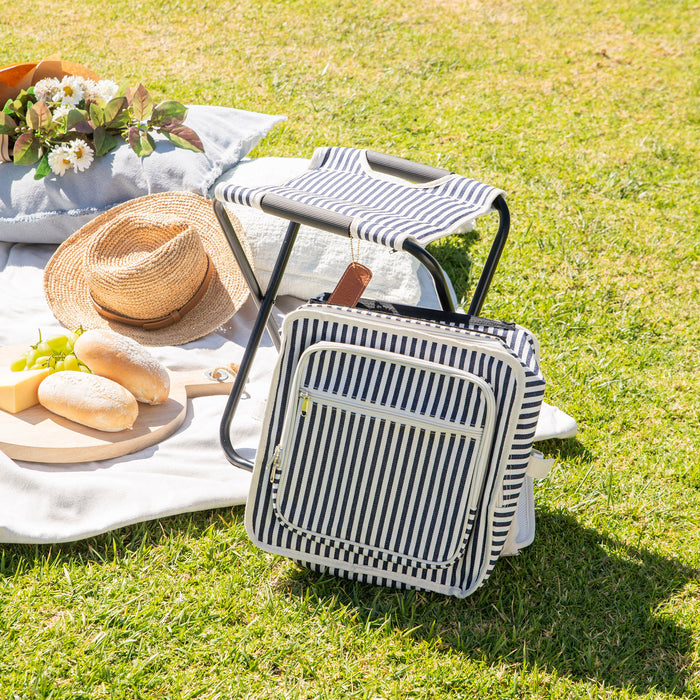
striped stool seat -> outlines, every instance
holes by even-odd
[[[370,241],[397,250],[405,250],[407,240],[423,246],[444,236],[467,230],[473,220],[491,210],[494,200],[504,192],[483,183],[445,171],[439,171],[441,176],[416,183],[400,180],[372,169],[364,149],[336,147],[316,148],[308,171],[284,184],[251,188],[237,185],[220,185],[214,194],[219,201],[265,209],[264,202],[284,200],[286,206],[295,205],[301,217],[305,212],[328,221],[354,238]]]

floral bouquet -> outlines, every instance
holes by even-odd
[[[168,100],[155,105],[146,88],[140,84],[134,89],[122,89],[112,80],[95,80],[77,75],[65,75],[60,78],[46,77],[7,100],[0,114],[0,160],[26,165],[38,164],[34,179],[41,179],[52,173],[60,177],[69,171],[80,172],[89,168],[95,157],[104,155],[125,141],[139,157],[150,155],[156,148],[151,132],[162,134],[176,146],[200,152],[204,150],[201,140],[192,129],[183,124],[188,110],[180,102]]]

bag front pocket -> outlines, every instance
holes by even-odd
[[[272,506],[277,518],[287,528],[337,549],[350,549],[362,555],[391,561],[406,567],[448,567],[466,547],[481,495],[495,421],[495,401],[490,387],[476,375],[428,361],[402,356],[386,351],[323,341],[307,349],[298,362],[288,403],[286,419],[270,473],[273,484]]]

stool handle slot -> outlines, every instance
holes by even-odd
[[[423,184],[453,174],[451,171],[436,167],[423,164],[407,159],[374,151],[368,149],[366,152],[367,161],[373,170],[385,174],[402,177],[416,183]]]

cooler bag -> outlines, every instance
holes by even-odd
[[[246,529],[255,546],[291,558],[314,570],[380,585],[423,589],[465,598],[486,581],[500,556],[514,553],[531,542],[534,534],[533,477],[544,477],[552,463],[531,447],[545,387],[538,363],[539,347],[532,333],[517,325],[455,313],[366,301],[353,308],[315,301],[288,314],[283,322],[281,350],[272,380],[245,516]]]

